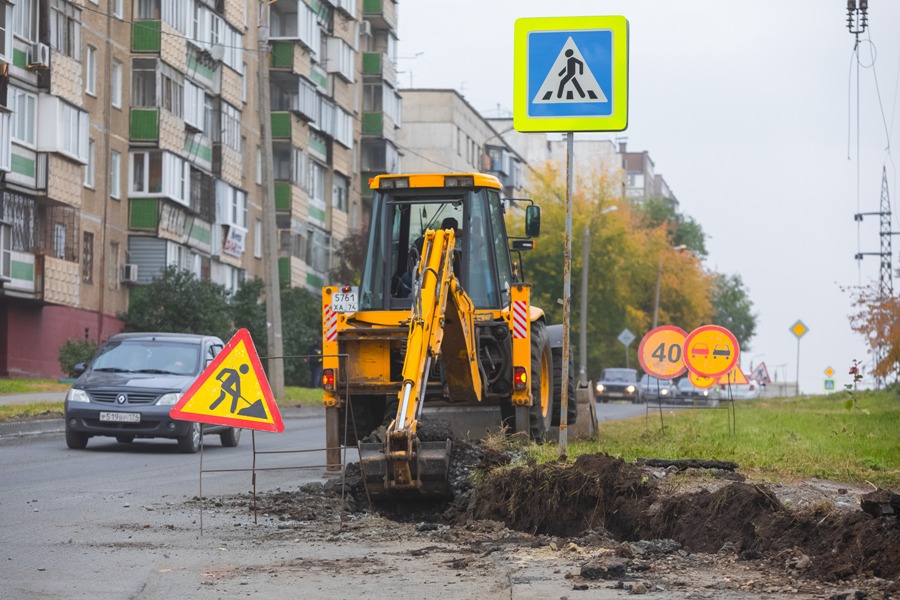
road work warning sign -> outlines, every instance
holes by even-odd
[[[284,428],[282,420],[254,345],[247,329],[240,329],[213,361],[195,381],[181,399],[170,411],[170,417],[191,421],[273,432],[282,432]]]

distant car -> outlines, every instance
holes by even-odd
[[[169,333],[126,333],[110,336],[89,365],[80,364],[75,367],[81,373],[67,394],[65,401],[65,430],[67,446],[72,449],[84,449],[92,436],[112,436],[121,443],[130,443],[136,438],[175,438],[180,452],[191,453],[199,451],[201,434],[218,434],[224,447],[238,446],[241,430],[224,426],[204,425],[170,418],[169,412],[208,364],[224,347],[224,342],[216,336]]]
[[[661,402],[665,403],[674,401],[677,389],[673,383],[669,380],[658,379],[645,373],[640,380],[639,391],[641,397],[641,401],[646,403],[653,402]]]
[[[731,384],[729,392],[729,386],[720,386],[720,397],[724,399],[745,400],[755,399],[761,397],[764,391],[764,386],[755,380],[751,380],[746,384]]]
[[[624,368],[608,368],[603,370],[599,379],[595,385],[595,399],[599,402],[607,402],[611,400],[628,400],[634,403],[641,403],[641,398],[638,389],[638,375],[636,369]]]
[[[675,397],[678,402],[685,404],[695,404],[709,406],[717,406],[719,402],[720,394],[718,386],[713,386],[709,388],[701,388],[694,386],[687,376],[678,381],[676,388]]]

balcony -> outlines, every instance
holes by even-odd
[[[287,111],[272,111],[271,115],[272,125],[272,139],[290,140],[292,132],[291,113]]]
[[[158,108],[132,108],[130,111],[130,121],[129,134],[131,142],[145,142],[158,143],[159,139],[159,121],[160,117]]]
[[[373,27],[380,29],[385,29],[396,30],[397,26],[397,8],[395,0],[363,0],[363,17],[371,22]]]
[[[388,56],[382,53],[363,53],[362,72],[364,77],[373,76],[377,76],[382,80],[391,85],[392,87],[396,86],[396,69],[394,63],[390,60]]]
[[[135,53],[159,53],[161,48],[161,21],[145,20],[132,22],[132,36],[131,51]]]
[[[271,43],[272,49],[270,56],[270,67],[274,69],[292,69],[294,60],[294,48],[295,44],[291,41],[282,41],[276,40]]]
[[[160,221],[159,216],[161,199],[156,198],[131,198],[129,201],[129,208],[128,223],[129,229],[150,231],[157,232]]]

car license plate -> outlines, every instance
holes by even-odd
[[[100,421],[109,422],[120,422],[137,423],[141,421],[141,417],[140,413],[124,412],[100,412],[99,419]]]
[[[610,397],[617,397],[615,398],[623,397],[623,393],[619,392],[612,392],[607,395]]]
[[[331,306],[332,310],[337,313],[349,313],[358,311],[358,287],[354,286],[342,288],[332,295]]]

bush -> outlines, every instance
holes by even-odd
[[[70,377],[75,377],[74,368],[76,364],[90,362],[99,349],[99,344],[93,341],[81,338],[67,340],[62,346],[59,351],[59,361],[61,369],[64,372]]]

